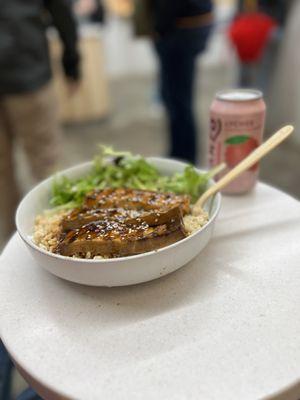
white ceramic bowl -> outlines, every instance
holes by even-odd
[[[67,280],[78,283],[95,286],[122,286],[140,283],[155,279],[170,273],[182,267],[200,253],[209,241],[212,235],[216,218],[220,208],[221,198],[220,193],[216,196],[211,207],[211,213],[209,221],[203,228],[186,238],[164,248],[139,255],[112,259],[98,260],[77,259],[53,254],[38,247],[31,239],[35,217],[49,207],[49,201],[52,179],[51,177],[34,187],[24,198],[18,208],[16,215],[16,223],[18,232],[30,251],[32,255],[39,265],[53,274]],[[169,159],[156,158],[147,159],[156,166],[162,174],[168,175],[182,171],[187,164]],[[73,167],[58,174],[74,178],[85,175],[91,167],[91,162]]]

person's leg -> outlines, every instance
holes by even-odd
[[[28,158],[33,176],[37,180],[42,179],[55,170],[59,158],[60,140],[60,131],[55,96],[51,85],[47,85],[41,89],[29,94],[15,95],[7,96],[4,103],[0,104],[0,189],[2,194],[0,197],[0,210],[2,223],[4,221],[6,230],[12,230],[14,226],[14,215],[18,200],[17,187],[14,175],[14,167],[12,149],[12,136],[20,138],[24,145]],[[29,388],[17,398],[21,400],[36,400],[41,399],[33,390]],[[9,378],[7,377],[4,389],[8,392]],[[10,369],[13,365],[8,361]]]
[[[28,388],[19,395],[16,400],[43,400],[33,389],[29,388]]]
[[[163,39],[161,39],[156,42],[155,47],[157,53],[159,64],[159,70],[158,83],[160,96],[166,110],[169,116],[169,92],[168,88],[169,84],[167,62],[169,51],[167,47],[168,43]]]
[[[0,201],[0,236],[2,240],[6,241],[15,229],[14,220],[14,215],[19,199],[19,194],[15,174],[13,151],[13,132],[10,118],[7,112],[6,101],[4,98],[0,101],[0,194],[1,192]]]
[[[57,104],[56,98],[51,84],[49,84],[34,92],[10,97],[7,102],[9,111],[13,126],[13,130],[23,144],[31,169],[32,174],[35,180],[40,180],[46,177],[51,173],[53,173],[58,166],[61,146],[61,132],[59,124]]]
[[[170,77],[169,87],[170,121],[172,135],[171,146],[171,156],[189,161],[192,163],[196,163],[197,153],[197,137],[196,124],[193,109],[193,92],[195,69],[195,62],[196,58],[195,54],[186,54],[184,59],[175,67],[169,70],[169,79]]]
[[[192,109],[193,103],[193,88],[195,64],[196,54],[183,49],[181,41],[175,42],[165,45],[161,43],[158,52],[160,64],[161,76],[161,95],[167,112],[170,135],[170,156],[192,162],[195,162],[196,156],[196,127]]]

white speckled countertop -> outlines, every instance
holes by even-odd
[[[64,281],[49,274],[37,266],[19,238],[14,236],[2,254],[0,267],[0,335],[23,373],[46,400],[55,400],[65,398],[87,400],[110,399],[175,400],[179,399],[248,400],[267,398],[294,400],[300,399],[300,204],[290,197],[261,183],[255,192],[247,196],[224,198],[214,237],[210,244],[200,256],[179,271],[159,280],[136,286],[110,289],[86,287]]]

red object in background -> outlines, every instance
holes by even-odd
[[[230,26],[228,34],[230,39],[237,51],[240,60],[245,63],[250,63],[258,61],[262,55],[272,31],[277,25],[276,21],[272,18],[264,13],[255,12],[253,13],[245,13],[237,16]]]

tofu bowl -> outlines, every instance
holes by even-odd
[[[85,285],[110,287],[132,285],[156,279],[168,274],[182,267],[194,258],[205,248],[212,236],[216,219],[221,205],[221,195],[217,194],[212,200],[208,201],[205,207],[208,214],[208,220],[204,226],[180,240],[161,248],[140,254],[111,258],[96,258],[91,259],[71,257],[50,252],[36,244],[33,239],[34,228],[36,217],[48,209],[51,192],[53,177],[50,177],[33,188],[24,198],[17,209],[16,218],[16,224],[18,233],[24,242],[37,264],[49,272],[63,279]],[[162,174],[168,176],[175,173],[182,173],[188,164],[171,159],[151,157],[146,159]],[[87,174],[93,162],[87,162],[63,171],[56,175],[57,177],[64,176],[68,178],[78,178]],[[212,179],[209,184],[213,183]]]

